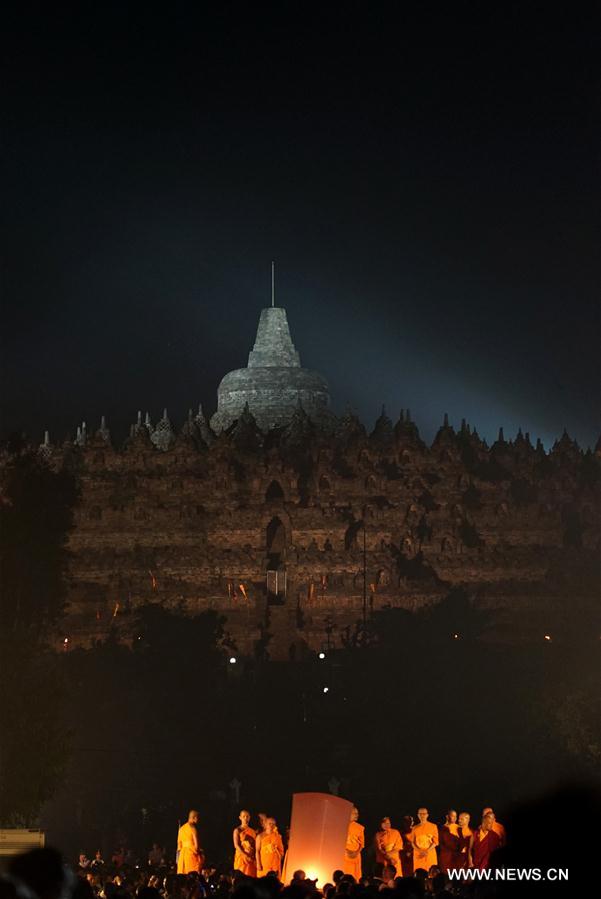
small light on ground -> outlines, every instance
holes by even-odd
[[[453,635],[453,639],[457,640],[461,636],[457,633],[454,633]]]
[[[324,686],[323,689],[323,693],[325,694],[329,692],[329,688],[328,686]]]
[[[549,634],[545,634],[544,637],[545,640],[550,642],[552,638],[551,637]]]
[[[319,652],[318,657],[321,660],[323,660],[327,657],[326,656],[325,652],[321,651],[323,652]]]
[[[231,656],[229,659],[229,663],[233,665],[234,664],[236,664],[237,660],[238,659],[234,656]]]

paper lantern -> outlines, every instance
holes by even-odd
[[[283,882],[289,882],[296,870],[303,870],[308,878],[317,880],[320,887],[331,881],[333,872],[343,866],[346,842],[352,807],[352,803],[339,797],[323,793],[293,793],[289,843]]]

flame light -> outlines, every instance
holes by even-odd
[[[332,880],[333,871],[342,867],[349,822],[352,808],[352,803],[342,798],[322,793],[297,793],[293,795],[289,845],[283,882],[289,882],[296,870],[302,870],[321,887]]]

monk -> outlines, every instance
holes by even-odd
[[[428,821],[429,813],[427,807],[420,807],[417,812],[419,823],[413,827],[411,834],[411,841],[413,845],[413,856],[414,872],[421,868],[428,871],[432,865],[437,866],[437,860],[436,848],[439,842],[438,829],[436,825]]]
[[[384,874],[385,868],[391,868],[394,872],[393,877],[402,877],[402,865],[400,857],[400,852],[402,848],[402,838],[399,831],[391,827],[391,819],[385,816],[381,821],[380,828],[375,837],[376,863],[382,866]]]
[[[179,828],[177,843],[178,854],[177,871],[178,874],[187,874],[193,872],[201,873],[204,861],[204,855],[200,847],[198,838],[197,825],[199,816],[197,810],[190,810],[188,817],[188,821]]]
[[[253,878],[257,876],[256,857],[256,849],[255,844],[257,835],[255,830],[249,826],[250,818],[250,813],[243,809],[239,815],[240,825],[235,827],[233,831],[233,842],[235,850],[234,863],[234,870],[239,871],[245,875]]]
[[[494,816],[490,813],[483,816],[481,825],[473,834],[470,840],[470,863],[472,867],[482,870],[489,867],[491,854],[502,845],[500,836],[493,830],[494,820]]]
[[[469,865],[469,852],[470,842],[473,832],[470,826],[470,815],[466,812],[461,812],[458,817],[459,848],[460,854],[459,868],[467,868]]]
[[[458,816],[455,810],[449,809],[446,814],[445,822],[439,830],[438,864],[442,872],[445,873],[449,870],[461,867],[461,846],[458,826],[457,821]]]
[[[361,852],[365,846],[364,831],[364,827],[358,823],[359,812],[357,808],[353,806],[349,824],[345,849],[345,856],[342,868],[345,874],[352,875],[358,883],[361,878],[362,874]]]
[[[275,818],[269,817],[265,821],[263,831],[256,836],[256,856],[257,876],[260,877],[266,876],[269,872],[274,872],[279,878],[281,875],[281,867],[284,854],[284,848],[281,836],[277,830]]]
[[[496,819],[495,813],[491,807],[485,807],[482,812],[482,816],[491,815],[493,820],[493,830],[499,837],[501,841],[501,845],[504,846],[506,843],[506,831],[504,826],[499,822]]]

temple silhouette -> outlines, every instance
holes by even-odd
[[[370,433],[352,412],[337,418],[331,410],[327,382],[321,375],[301,367],[284,308],[263,308],[247,367],[227,373],[219,385],[217,410],[209,422],[200,407],[177,429],[165,411],[156,423],[140,411],[122,447],[114,446],[104,418],[93,433],[80,424],[74,439],[53,446],[47,431],[39,452],[53,468],[67,467],[78,478],[81,494],[70,539],[69,599],[64,633],[56,635],[57,645],[67,637],[70,645],[92,645],[118,624],[122,637],[128,640],[135,607],[150,600],[192,615],[211,608],[225,616],[234,647],[242,654],[286,658],[348,642],[366,620],[389,609],[419,610],[460,590],[475,608],[488,610],[491,622],[484,639],[508,641],[559,639],[567,621],[597,601],[601,448],[585,452],[565,432],[548,453],[525,432],[508,441],[502,431],[491,447],[464,420],[456,430],[446,416],[430,447],[425,444],[407,408],[394,424],[383,409]],[[450,622],[449,639],[463,639]]]

